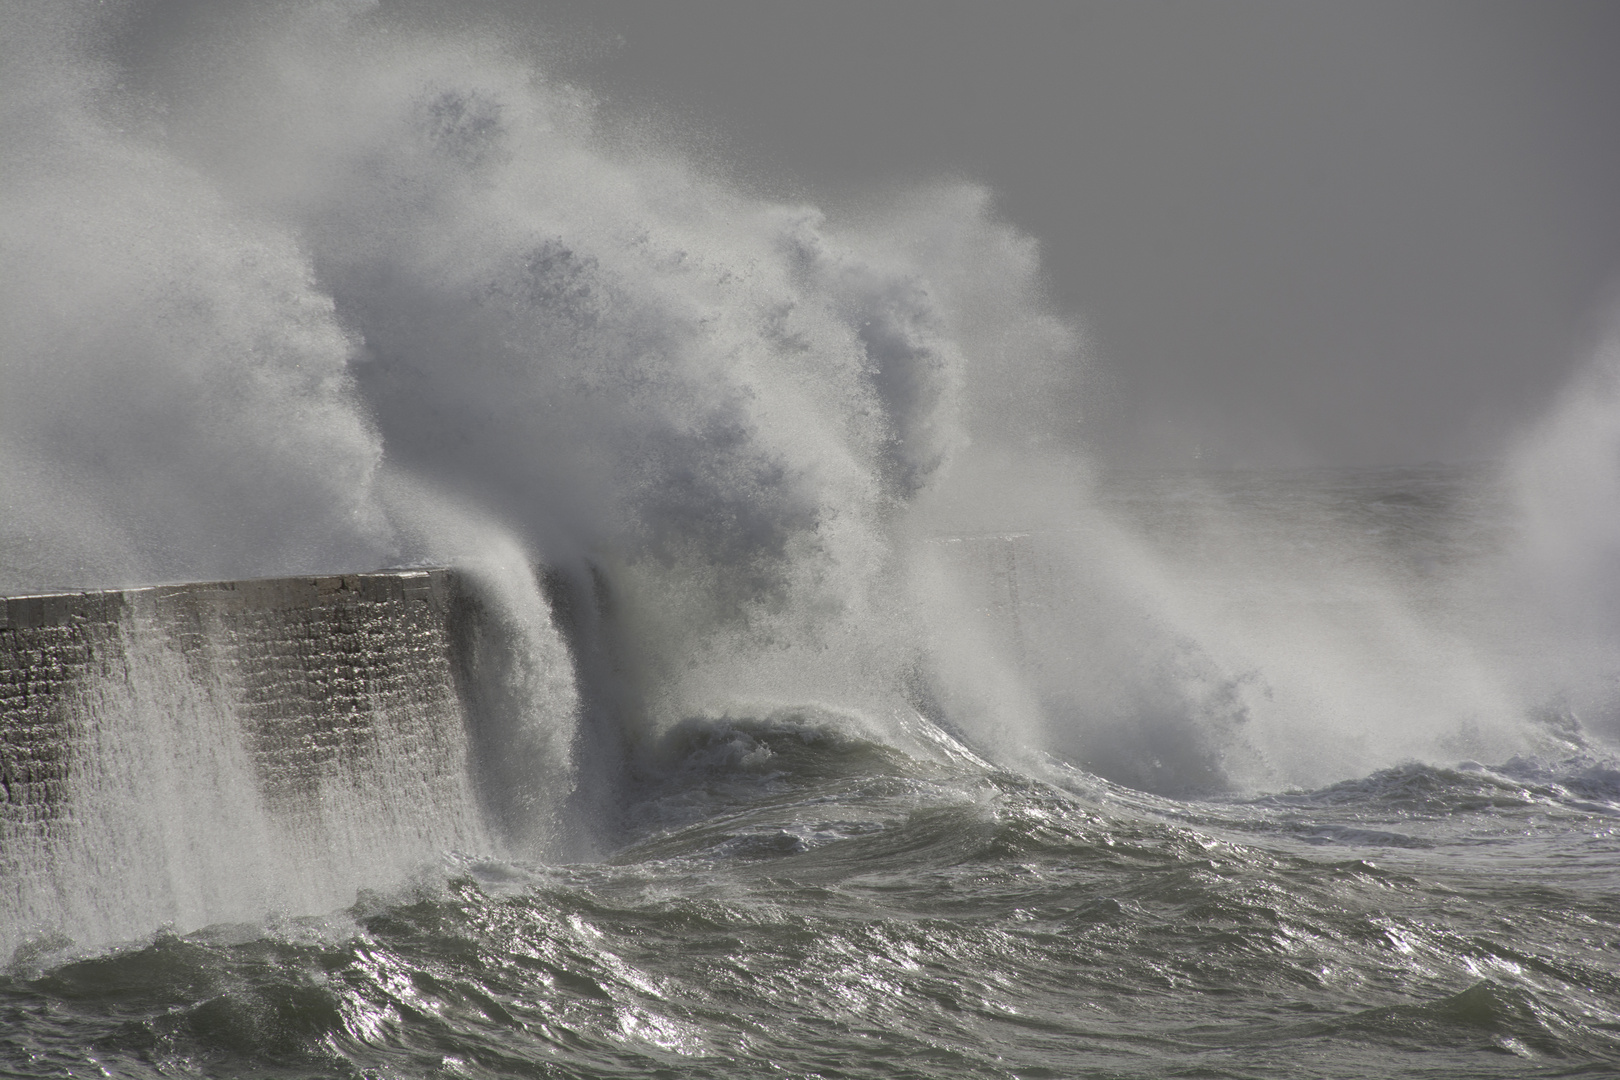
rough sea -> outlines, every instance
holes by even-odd
[[[64,883],[0,969],[0,1074],[22,1077],[1170,1077],[1620,1077],[1620,346],[1598,351],[1548,411],[1479,466],[1289,470],[1136,468],[1088,442],[1107,389],[1072,313],[1054,311],[1037,241],[1008,222],[985,187],[951,178],[826,207],[761,194],[665,124],[628,119],[554,73],[547,36],[432,4],[15,2],[0,18],[0,594],[451,565],[480,576],[507,614],[512,754],[495,753],[504,838],[419,859],[407,875],[366,875],[418,850],[398,837],[423,811],[370,784],[364,803],[309,811],[374,823],[376,848],[260,850],[261,808],[206,746],[247,707],[170,656],[148,656],[75,722],[105,759],[95,835],[135,841],[74,842],[71,876],[0,850],[0,868]],[[569,631],[531,569],[591,582],[602,604]],[[287,883],[305,863],[355,879],[318,904]]]
[[[662,775],[649,777],[635,839],[600,863],[544,867],[450,853],[410,888],[362,896],[346,911],[168,934],[66,961],[47,948],[15,959],[0,985],[0,1068],[15,1076],[558,1077],[1358,1077],[1613,1076],[1620,1065],[1619,771],[1611,760],[1398,767],[1315,791],[1216,801],[1158,799],[1055,768],[1044,778],[987,767],[967,756],[924,761],[802,717],[693,724],[669,738]]]

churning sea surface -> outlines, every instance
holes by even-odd
[[[690,720],[661,732],[631,764],[616,847],[600,861],[556,866],[450,851],[408,884],[360,894],[347,910],[276,916],[86,952],[61,939],[25,945],[0,979],[0,1073],[19,1076],[240,1077],[1492,1077],[1620,1075],[1620,762],[1564,719],[1563,752],[1498,761],[1413,760],[1310,790],[1156,795],[1101,778],[1075,762],[1033,752],[1014,767],[924,720],[904,749],[809,706]],[[1472,556],[1425,541],[1445,479],[1429,472],[1229,480],[1221,498],[1323,498],[1427,564]],[[1163,478],[1114,498],[1142,521],[1165,511]]]

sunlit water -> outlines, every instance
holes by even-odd
[[[0,986],[5,1070],[19,1075],[242,1076],[739,1076],[1446,1076],[1605,1075],[1620,1065],[1619,770],[1590,761],[1439,768],[1414,764],[1314,792],[1223,802],[1161,801],[1056,771],[1050,779],[915,759],[799,718],[696,724],[671,739],[664,766],[629,808],[636,837],[604,863],[550,868],[449,855],[412,890],[362,898],[349,911],[156,938],[85,960],[23,957]]]

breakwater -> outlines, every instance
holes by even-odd
[[[0,959],[30,942],[92,944],[139,936],[167,923],[182,931],[213,923],[334,910],[353,902],[358,888],[390,886],[449,851],[486,851],[497,845],[513,796],[482,782],[501,761],[524,719],[496,715],[503,702],[488,673],[512,666],[499,620],[467,576],[436,568],[12,597],[0,600]]]

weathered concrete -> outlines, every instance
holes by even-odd
[[[146,888],[150,917],[185,922],[227,917],[235,910],[208,891],[216,887],[195,864],[198,848],[257,844],[265,853],[236,858],[229,850],[210,856],[238,879],[272,873],[302,888],[276,901],[290,905],[340,896],[367,860],[366,874],[385,876],[434,853],[487,843],[477,772],[480,691],[464,684],[482,605],[468,583],[450,569],[430,569],[176,585],[0,598],[0,924],[0,947],[16,943],[12,933],[67,927],[75,938],[116,936],[143,924],[113,918],[124,899],[110,891]],[[170,883],[183,872],[198,878],[195,903]]]
[[[447,719],[457,718],[448,623],[455,583],[450,570],[434,569],[169,585],[130,589],[8,597],[0,601],[0,786],[6,802],[0,820],[35,819],[55,803],[65,781],[75,709],[97,679],[127,677],[128,650],[137,637],[158,637],[179,652],[197,682],[230,680],[237,688],[265,792],[274,800],[358,746],[381,712],[404,706],[444,710]]]

